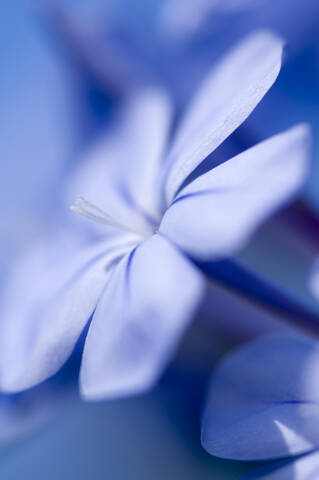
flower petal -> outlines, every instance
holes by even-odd
[[[160,235],[155,235],[138,246],[115,270],[96,309],[85,344],[81,373],[81,387],[83,396],[88,399],[110,398],[133,394],[146,390],[153,385],[170,359],[183,332],[187,326],[202,295],[202,278],[196,269],[173,245]]]
[[[87,247],[80,245],[65,234],[59,238],[55,238],[50,245],[46,244],[38,245],[16,268],[8,285],[1,308],[0,367],[0,388],[8,392],[16,392],[32,387],[55,373],[69,357],[81,333],[93,311],[109,275],[107,269],[117,257],[127,252],[127,246],[117,246],[118,238],[115,243],[104,241]]]
[[[214,150],[247,118],[275,81],[281,67],[282,41],[274,35],[265,31],[258,31],[252,34],[231,51],[221,63],[208,76],[199,92],[195,97],[187,112],[183,122],[177,133],[175,141],[169,154],[168,162],[169,170],[166,185],[166,198],[168,203],[173,199],[178,189],[189,174]]]
[[[178,196],[165,213],[160,229],[168,238],[189,254],[200,259],[215,259],[232,254],[238,250],[259,225],[263,221],[292,196],[301,187],[307,172],[309,156],[309,131],[305,125],[300,125],[265,141],[242,153],[198,178],[180,192]]]
[[[261,460],[277,458],[304,453],[319,446],[319,392],[317,379],[319,372],[319,348],[318,343],[304,336],[284,334],[265,337],[238,350],[223,361],[213,376],[208,396],[202,427],[202,442],[205,449],[211,454],[225,458],[240,460]]]
[[[159,192],[158,181],[162,157],[162,151],[165,146],[167,133],[170,123],[170,105],[165,95],[156,90],[150,90],[135,95],[127,102],[118,118],[114,120],[114,125],[106,138],[99,142],[87,156],[74,180],[68,193],[70,203],[78,195],[82,195],[125,225],[146,230],[153,221],[158,221],[159,209]]]

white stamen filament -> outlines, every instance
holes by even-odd
[[[70,207],[71,210],[79,214],[99,223],[111,226],[131,233],[135,233],[139,235],[143,235],[145,234],[132,228],[122,224],[116,220],[112,217],[106,212],[92,203],[83,196],[79,195],[76,199],[75,204]]]

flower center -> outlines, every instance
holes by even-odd
[[[76,199],[74,204],[70,208],[72,211],[98,223],[114,227],[123,231],[136,234],[143,237],[148,233],[141,230],[135,229],[120,222],[105,211],[94,204],[88,200],[83,196],[79,195]]]

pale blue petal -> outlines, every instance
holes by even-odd
[[[166,184],[166,194],[167,202],[170,202],[187,176],[243,122],[253,110],[273,84],[279,72],[281,66],[282,46],[281,40],[269,32],[259,31],[249,36],[227,55],[217,68],[213,69],[206,79],[190,106],[179,129],[168,158],[169,171]]]
[[[83,160],[83,164],[73,179],[68,195],[69,203],[78,195],[83,195],[122,223],[133,228],[139,228],[143,231],[154,224],[158,223],[160,195],[159,180],[162,156],[170,123],[170,105],[166,96],[157,90],[146,90],[135,95],[127,101],[118,117],[113,120],[113,125],[107,135],[96,144]]]
[[[319,452],[315,451],[315,452],[304,456],[295,460],[279,462],[256,470],[249,474],[243,476],[239,480],[317,480],[319,476]]]
[[[126,253],[129,248],[120,244],[119,240],[105,240],[89,246],[84,246],[74,238],[65,233],[54,238],[51,243],[43,243],[38,245],[17,265],[10,279],[1,304],[0,371],[0,388],[7,392],[21,391],[39,383],[56,372],[69,357],[82,331],[93,311],[110,273],[107,269],[117,257]]]
[[[179,340],[192,318],[203,291],[202,277],[196,269],[173,245],[160,235],[155,235],[141,244],[126,258],[118,265],[99,302],[88,333],[84,350],[81,372],[81,385],[82,395],[87,399],[113,398],[145,391],[155,383],[172,356]]]
[[[292,197],[302,185],[308,172],[310,136],[307,126],[301,125],[273,137],[242,153],[198,178],[180,192],[165,214],[159,230],[189,254],[199,259],[218,259],[232,254],[241,248],[255,230],[264,220]]]
[[[319,388],[317,380],[319,373],[319,344],[312,339],[295,334],[279,334],[265,337],[236,351],[223,361],[213,376],[209,391],[202,424],[202,442],[205,449],[213,455],[225,458],[239,460],[263,460],[295,455],[310,451],[319,446]]]

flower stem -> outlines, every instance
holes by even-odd
[[[305,302],[248,267],[236,260],[230,259],[225,261],[197,263],[200,268],[209,278],[222,284],[247,298],[249,300],[271,311],[290,323],[314,335],[319,336],[319,309],[312,308]]]

